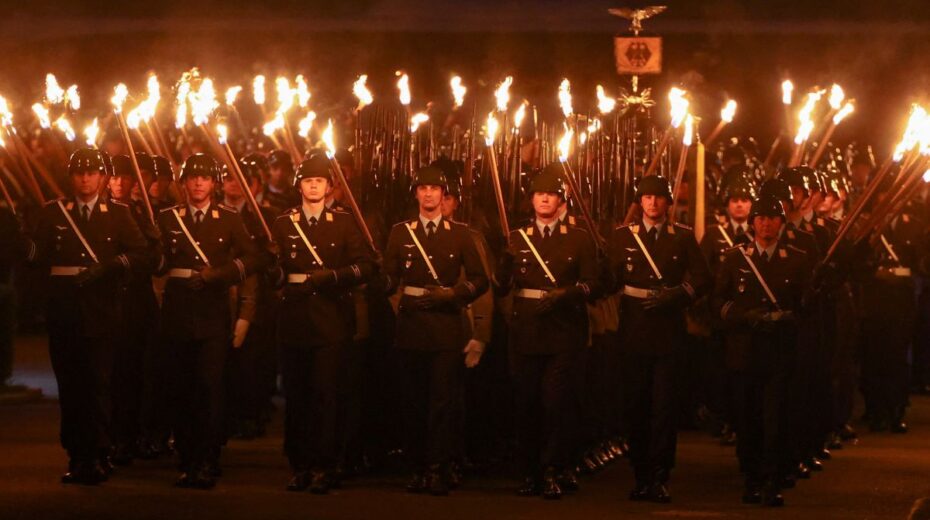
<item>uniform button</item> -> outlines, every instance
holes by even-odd
[[[196,245],[201,245],[200,241],[195,242],[198,244]]]
[[[433,259],[433,256],[431,255],[429,255],[429,259]]]
[[[87,256],[86,255],[85,253],[81,253],[81,256],[82,258]]]
[[[194,256],[195,260],[200,260],[199,257],[200,256],[195,256],[195,258]]]

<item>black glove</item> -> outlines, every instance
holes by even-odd
[[[673,287],[663,288],[643,302],[643,307],[648,310],[666,308],[687,300],[688,296],[687,292],[681,285]]]
[[[108,268],[104,264],[98,263],[93,263],[75,277],[75,282],[77,286],[84,287],[91,284],[102,277],[108,272]]]
[[[548,292],[545,297],[542,298],[536,308],[536,313],[546,313],[551,311],[556,308],[558,304],[559,304],[567,298],[569,293],[567,288],[555,288]]]
[[[191,276],[187,281],[187,286],[191,289],[195,291],[200,291],[206,286],[206,282],[203,276],[201,271],[194,271]]]
[[[271,285],[276,287],[280,287],[280,284],[284,281],[285,275],[283,268],[280,265],[273,265],[266,270],[264,274],[266,279]]]
[[[208,285],[220,282],[220,277],[216,270],[210,267],[204,267],[200,272],[200,276],[202,277],[204,284]]]
[[[317,289],[321,289],[331,287],[335,285],[337,281],[337,277],[335,271],[330,269],[322,269],[311,272],[307,281],[311,286]]]

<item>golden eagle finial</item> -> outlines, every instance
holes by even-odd
[[[659,14],[666,10],[667,6],[649,6],[641,9],[625,8],[612,8],[608,9],[609,14],[628,19],[631,21],[630,29],[634,34],[638,34],[642,29],[642,21]]]

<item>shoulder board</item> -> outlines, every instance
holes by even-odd
[[[725,249],[725,253],[737,252],[742,249],[742,244],[736,244],[732,246]]]
[[[328,222],[333,222],[334,220],[334,212],[325,212],[325,220]]]
[[[419,224],[418,219],[409,219],[397,223],[392,227],[404,227],[409,224],[411,228],[415,230],[416,228]]]
[[[300,217],[299,213],[295,212],[293,212],[283,216],[288,217],[289,217],[292,222],[298,222],[300,221]]]
[[[160,214],[161,213],[169,212],[176,209],[181,209],[182,205],[181,204],[177,204],[173,206],[166,207],[160,210]]]
[[[638,234],[640,226],[637,224],[633,224],[629,226],[630,231],[635,234]]]
[[[126,203],[113,199],[109,199],[106,203],[112,204],[118,206],[126,207],[130,207],[130,205]]]
[[[526,232],[527,236],[533,236],[535,226],[531,225],[526,228]]]
[[[452,226],[452,224],[447,220],[443,220],[443,226],[447,231],[451,230]]]
[[[224,203],[218,203],[218,207],[219,207],[226,210],[231,212],[238,213],[238,211],[236,208],[229,206]]]
[[[66,201],[65,197],[60,197],[53,200],[50,200],[45,203],[45,206],[48,207],[57,205],[58,201]]]
[[[673,226],[686,230],[692,230],[692,227],[684,224],[679,223],[675,222],[677,223],[673,223]]]
[[[292,215],[294,215],[298,214],[297,209],[295,208],[290,208],[292,209],[286,211],[282,213],[276,217],[276,220],[279,219],[283,218],[290,219]]]
[[[674,235],[675,233],[675,226],[672,224],[668,224],[666,228],[666,232],[670,235]]]
[[[559,226],[560,234],[567,234],[568,232],[568,226],[564,225],[566,224],[562,224]]]
[[[110,210],[109,209],[106,202],[99,202],[98,204],[98,208],[101,213],[106,213]]]
[[[569,215],[567,219],[569,224],[573,226],[577,225],[576,223],[577,221],[574,215]]]
[[[349,211],[345,208],[341,206],[333,206],[329,208],[328,209],[328,210],[334,213],[338,213],[349,214]]]
[[[616,227],[615,230],[617,230],[629,227],[633,224],[623,224]]]
[[[806,254],[806,251],[795,246],[791,244],[787,244],[785,249],[789,249],[795,252],[800,253]]]

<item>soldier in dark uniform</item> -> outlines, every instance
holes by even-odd
[[[448,471],[454,449],[457,402],[463,382],[464,358],[463,350],[468,340],[462,308],[488,290],[488,281],[477,248],[465,225],[442,218],[440,204],[448,184],[441,170],[433,166],[418,170],[413,183],[420,213],[417,218],[397,224],[392,228],[385,253],[383,270],[388,293],[403,285],[398,311],[396,344],[401,370],[404,400],[405,448],[415,468],[415,475],[407,487],[410,492],[428,492],[435,495],[448,494]],[[465,277],[460,276],[464,267]]]
[[[754,186],[745,177],[734,177],[722,186],[720,202],[723,208],[724,222],[709,223],[700,245],[712,275],[716,276],[728,250],[737,245],[750,241],[750,227],[749,216],[755,194]],[[723,334],[719,327],[712,327],[705,354],[705,372],[703,380],[705,404],[709,410],[721,419],[720,440],[722,445],[733,445],[736,441],[734,426],[735,422],[729,388],[732,378],[726,367]],[[710,323],[718,323],[713,318]]]
[[[250,238],[241,218],[236,212],[214,204],[211,199],[220,170],[212,156],[196,154],[186,159],[180,176],[187,196],[187,203],[163,209],[158,216],[163,252],[159,272],[168,275],[162,308],[162,336],[173,360],[174,374],[172,404],[175,413],[174,432],[180,459],[181,474],[176,483],[179,487],[212,488],[219,471],[218,463],[223,421],[223,371],[233,332],[229,302],[229,288],[247,278],[260,262],[256,245]]]
[[[14,338],[16,326],[16,291],[13,285],[14,270],[25,258],[31,246],[29,241],[22,228],[16,209],[5,205],[0,205],[0,242],[3,246],[0,250],[0,394],[21,393],[28,390],[20,385],[11,385],[9,380],[12,376],[14,347]]]
[[[50,269],[51,280],[47,311],[50,356],[58,384],[61,413],[61,441],[70,458],[69,471],[61,478],[64,483],[96,484],[106,480],[109,470],[110,384],[114,350],[114,324],[121,322],[117,294],[120,277],[128,273],[145,273],[151,264],[145,239],[135,222],[127,205],[117,202],[104,200],[100,194],[106,169],[101,151],[93,149],[79,149],[71,156],[69,169],[74,198],[53,200],[42,209],[39,219],[32,258]]]
[[[512,290],[514,295],[511,328],[511,366],[515,396],[519,464],[526,477],[517,493],[523,496],[541,495],[548,499],[559,499],[563,493],[558,480],[567,467],[572,453],[572,400],[576,392],[571,383],[582,351],[588,343],[589,328],[586,304],[597,296],[599,283],[594,243],[585,231],[560,221],[558,211],[565,198],[563,178],[545,170],[534,178],[530,187],[535,218],[531,224],[510,233],[508,249],[503,254],[496,278],[504,292]]]
[[[152,171],[153,177],[151,183],[146,180],[153,207],[159,210],[173,204],[170,190],[171,184],[174,180],[174,173],[172,170],[171,162],[165,157],[157,155],[151,156],[152,162]],[[145,170],[143,170],[143,177],[145,177]],[[134,198],[141,198],[135,195]]]
[[[667,180],[660,176],[648,176],[639,181],[635,198],[643,209],[642,221],[616,228],[611,239],[609,256],[622,294],[620,316],[620,343],[625,352],[624,368],[626,415],[630,425],[630,456],[635,474],[636,484],[630,495],[631,500],[671,501],[666,484],[674,464],[676,445],[676,355],[680,354],[686,337],[685,308],[710,289],[711,282],[709,270],[692,231],[685,226],[667,222],[667,209],[672,199]]]
[[[785,221],[784,209],[775,198],[764,198],[753,202],[750,220],[753,232],[752,242],[747,245],[730,248],[717,272],[711,307],[725,325],[728,367],[735,372],[738,427],[737,455],[746,480],[743,502],[776,507],[784,504],[780,492],[781,477],[792,463],[788,443],[788,389],[794,368],[798,342],[797,317],[809,274],[805,253],[791,246],[779,242],[779,235]]]
[[[121,330],[115,353],[113,379],[113,423],[114,449],[112,460],[115,465],[129,465],[138,454],[143,444],[143,401],[146,385],[154,383],[145,380],[145,360],[152,349],[159,348],[156,342],[158,307],[152,283],[152,275],[155,265],[148,270],[132,273],[121,280],[119,291],[119,304],[123,313],[121,321],[114,325]],[[112,158],[112,175],[109,180],[109,190],[111,199],[127,205],[135,222],[146,238],[150,254],[155,256],[160,238],[143,202],[131,198],[137,183],[133,164],[129,156],[119,155]],[[139,166],[151,171],[151,158],[146,155],[140,158]]]
[[[862,369],[862,386],[866,407],[866,414],[871,431],[890,431],[894,433],[905,433],[908,429],[905,419],[909,388],[909,366],[908,355],[916,324],[915,280],[918,275],[925,273],[927,246],[924,221],[904,211],[870,238],[874,251],[867,265],[870,269],[869,275],[862,283],[863,319],[862,327],[864,347]]]
[[[285,392],[287,403],[285,426],[285,450],[294,474],[287,487],[289,491],[303,491],[309,487],[312,493],[324,494],[335,484],[333,475],[339,452],[337,433],[340,387],[347,347],[355,331],[355,311],[350,289],[367,280],[374,269],[374,264],[360,231],[350,213],[325,208],[325,198],[333,185],[329,161],[324,155],[316,155],[300,164],[294,180],[303,204],[289,210],[275,221],[272,233],[279,248],[280,282],[286,284],[277,319]]]
[[[267,162],[255,161],[257,166],[267,166],[267,179],[260,197],[261,202],[277,208],[290,208],[300,204],[300,199],[292,188],[292,180],[294,176],[294,166],[290,155],[285,150],[274,150],[269,154]],[[255,159],[250,156],[250,160]]]
[[[227,388],[227,412],[230,434],[236,438],[251,439],[264,434],[266,411],[269,405],[276,372],[276,354],[274,334],[274,321],[277,299],[273,288],[262,271],[274,264],[275,258],[269,250],[269,240],[262,222],[236,179],[224,166],[223,171],[223,205],[239,213],[252,240],[257,246],[262,259],[257,272],[237,287],[234,312],[238,316],[234,330],[233,349],[228,359]],[[254,161],[242,158],[239,165],[249,189],[254,196],[261,191],[261,173]],[[269,206],[260,206],[261,218],[270,226],[281,211]]]

